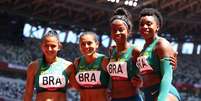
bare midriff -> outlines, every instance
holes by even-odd
[[[147,75],[143,75],[142,79],[143,77],[143,88],[146,88],[160,83],[161,81],[161,77],[159,75],[151,74],[145,74]]]
[[[55,92],[40,92],[42,93],[38,93],[36,97],[36,101],[66,101],[67,98],[65,93]]]
[[[114,81],[116,80],[112,81],[112,98],[116,98],[114,99],[119,98],[125,98],[133,96],[137,94],[137,88],[133,86],[131,82],[127,80],[123,81]]]
[[[80,89],[80,100],[83,101],[108,101],[108,93],[106,89],[107,88],[99,88],[95,89]]]

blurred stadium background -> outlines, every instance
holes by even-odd
[[[63,44],[63,48],[59,55],[64,58],[71,61],[76,57],[80,56],[78,45],[78,40],[83,31],[93,31],[97,33],[101,44],[99,52],[107,54],[107,49],[113,42],[110,38],[110,30],[109,19],[113,10],[121,5],[125,7],[133,14],[134,33],[132,37],[130,37],[129,42],[142,47],[144,42],[137,29],[138,22],[137,21],[139,12],[142,8],[149,7],[157,8],[163,14],[164,20],[164,24],[160,35],[168,39],[171,43],[173,47],[178,53],[178,66],[174,73],[174,84],[178,89],[182,97],[182,101],[201,101],[201,54],[200,56],[201,48],[201,0],[0,0],[0,101],[21,101],[24,90],[24,86],[25,82],[27,65],[33,60],[41,56],[39,45],[41,37],[49,30],[52,29],[56,30],[59,34],[60,40]],[[69,101],[75,101],[79,100],[78,94],[73,91],[69,91]]]

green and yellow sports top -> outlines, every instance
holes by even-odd
[[[68,81],[68,76],[65,70],[66,70],[66,68],[72,63],[70,62],[69,62],[61,58],[57,57],[55,62],[50,65],[47,65],[44,60],[45,59],[39,59],[39,67],[37,72],[35,76],[35,81],[34,83],[36,90],[37,93],[49,91],[47,92],[61,92],[65,93],[66,91],[66,89]]]

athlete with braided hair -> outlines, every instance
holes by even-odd
[[[131,57],[137,57],[139,54],[140,50],[138,49],[133,45],[129,44],[127,38],[131,35],[132,31],[132,22],[130,13],[124,8],[120,7],[114,11],[114,15],[112,16],[110,20],[111,30],[111,36],[114,41],[115,41],[116,45],[110,48],[110,54],[109,59],[110,57],[109,63],[107,66],[107,70],[111,77],[112,81],[111,80],[112,87],[111,92],[112,90],[112,101],[142,101],[142,99],[139,93],[139,89],[141,82],[141,81],[138,75],[138,69],[135,64],[135,60]],[[136,81],[133,84],[132,81]]]

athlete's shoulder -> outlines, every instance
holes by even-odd
[[[29,68],[38,66],[39,65],[39,61],[41,60],[37,59],[33,61],[28,64],[28,66]]]
[[[168,40],[162,37],[159,37],[158,41],[155,47],[156,51],[163,51],[172,49],[171,45]]]
[[[73,62],[74,64],[78,64],[79,63],[81,58],[82,58],[82,56],[80,57],[76,57]]]
[[[139,53],[140,51],[141,53],[142,48],[138,47],[134,47],[132,51],[135,52]]]
[[[162,37],[159,37],[157,44],[158,46],[162,46],[167,47],[165,46],[170,45],[170,42],[166,39]]]
[[[173,54],[174,52],[173,48],[172,48],[170,43],[169,42],[169,41],[164,38],[160,37],[156,45],[155,50],[156,52],[159,56],[160,57],[168,56]]]
[[[142,49],[143,48],[141,48],[138,46],[133,46],[132,53],[133,58],[134,57],[138,57]]]
[[[39,59],[35,60],[30,63],[29,64],[27,70],[28,73],[34,73],[35,74],[39,67]]]
[[[76,57],[73,62],[73,65],[76,67],[74,68],[78,67],[78,66],[80,62],[81,57]]]
[[[130,47],[131,47],[133,52],[140,52],[141,51],[143,46],[135,45],[136,44],[131,44]]]

